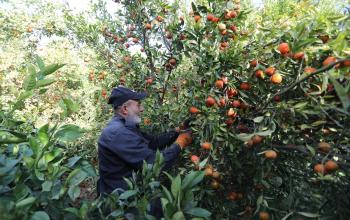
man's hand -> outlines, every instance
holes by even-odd
[[[179,145],[181,149],[182,149],[192,143],[192,138],[190,133],[188,132],[184,132],[186,133],[181,133],[178,137],[175,142]]]

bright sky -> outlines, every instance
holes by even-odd
[[[82,11],[88,9],[88,5],[90,4],[90,0],[52,0],[55,2],[68,2],[69,5],[74,9],[78,11]],[[107,4],[107,9],[110,9],[108,10],[115,8],[115,3],[111,0],[105,0],[105,1]],[[259,7],[262,5],[262,1],[264,0],[252,0],[253,5],[257,6],[255,7]],[[190,0],[185,0],[188,1]],[[93,1],[95,0],[91,0]]]

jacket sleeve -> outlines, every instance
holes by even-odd
[[[175,141],[179,134],[178,132],[174,131],[169,131],[171,132],[167,132],[160,134],[156,135],[152,135],[142,132],[143,136],[150,141],[149,147],[154,150],[160,149],[160,150],[171,144]]]
[[[110,138],[110,142],[109,146],[110,150],[135,169],[141,169],[143,164],[143,159],[149,164],[153,164],[155,160],[156,151],[149,148],[148,143],[145,142],[143,138],[132,132],[128,130],[125,130],[116,134],[115,134]],[[176,144],[172,144],[172,145],[165,149],[161,151],[164,158],[165,163],[163,169],[167,169],[170,168],[174,161],[177,157],[180,151],[180,147]]]

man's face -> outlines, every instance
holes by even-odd
[[[142,105],[140,101],[134,100],[129,100],[127,104],[126,103],[127,114],[126,119],[135,123],[139,123],[141,122],[141,118],[140,116],[143,111],[144,111],[144,107]]]

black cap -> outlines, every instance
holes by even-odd
[[[108,104],[112,104],[114,108],[115,107],[122,105],[124,103],[129,100],[140,100],[145,98],[148,94],[144,92],[145,93],[139,93],[129,89],[123,86],[118,86],[117,88],[113,88],[113,89],[110,96],[108,100]]]

